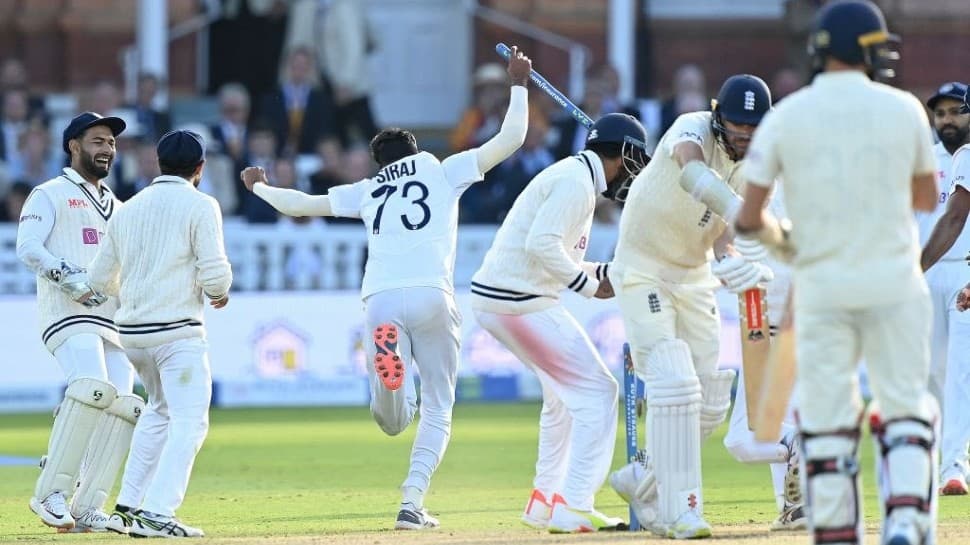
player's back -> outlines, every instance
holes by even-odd
[[[410,287],[435,287],[451,293],[453,289],[453,273],[457,238],[458,200],[467,187],[482,178],[474,150],[453,155],[440,162],[430,153],[420,152],[386,165],[374,176],[351,185],[332,188],[328,193],[335,215],[362,218],[368,233],[368,256],[362,287],[362,298],[383,290]]]
[[[115,319],[120,324],[151,322],[174,322],[202,312],[202,290],[197,279],[199,263],[194,250],[197,237],[222,237],[221,232],[201,231],[199,227],[213,222],[199,221],[203,215],[219,214],[219,207],[213,198],[200,192],[186,180],[172,176],[162,176],[133,197],[117,210],[109,226],[112,244],[120,266],[120,307]]]
[[[870,80],[861,72],[820,73],[812,85],[788,97],[763,121],[764,130],[772,136],[785,185],[785,206],[795,226],[792,236],[797,250],[795,280],[802,301],[851,308],[885,303],[888,299],[909,297],[914,289],[926,289],[918,265],[918,246],[912,206],[912,179],[925,161],[921,149],[929,130],[921,104],[911,95]],[[760,153],[753,144],[751,153]]]

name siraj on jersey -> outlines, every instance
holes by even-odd
[[[415,159],[409,161],[393,163],[383,168],[375,177],[375,182],[382,183],[392,181],[400,177],[407,176],[413,176],[416,172]]]

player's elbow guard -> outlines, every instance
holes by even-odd
[[[740,210],[743,201],[717,173],[699,160],[692,160],[685,165],[679,178],[679,185],[696,200],[708,206],[710,210],[722,218],[728,223],[732,223]]]

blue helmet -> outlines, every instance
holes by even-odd
[[[618,182],[608,185],[607,190],[603,192],[604,196],[618,202],[624,202],[633,180],[639,172],[650,161],[650,157],[646,150],[647,131],[637,119],[630,115],[622,113],[609,113],[599,119],[590,127],[585,144],[586,149],[601,149],[600,144],[614,144],[618,146],[622,159],[622,164],[626,175]]]
[[[892,44],[900,42],[898,36],[889,33],[883,14],[879,7],[869,0],[836,0],[825,5],[816,16],[807,49],[812,59],[813,68],[817,73],[823,70],[826,59],[830,57],[851,65],[865,65],[871,78],[892,78],[895,72],[888,67],[889,62],[899,59],[898,53],[890,48]]]
[[[769,88],[761,78],[748,74],[740,74],[729,77],[722,86],[716,99],[712,101],[712,117],[711,121],[712,129],[716,139],[725,149],[733,160],[738,160],[740,155],[727,140],[727,130],[723,122],[727,121],[739,125],[757,126],[766,113],[772,109],[772,100]]]
[[[967,86],[964,94],[963,101],[963,105],[961,109],[961,113],[970,113],[970,86]]]

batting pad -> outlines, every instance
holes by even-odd
[[[701,442],[708,437],[725,421],[730,409],[731,397],[731,392],[735,378],[735,372],[731,370],[718,370],[710,374],[699,377],[703,400],[700,412],[700,420]]]
[[[646,382],[648,443],[652,454],[652,463],[657,484],[660,521],[665,524],[673,524],[685,511],[694,510],[702,516],[700,437],[700,423],[699,418],[702,400],[701,386],[695,372],[688,347],[682,340],[660,342],[649,354],[647,364],[651,377],[657,377]]]
[[[826,433],[810,434],[803,431],[804,467],[810,522],[815,541],[821,543],[857,543],[864,534],[861,513],[861,495],[859,489],[858,461],[857,454],[859,435],[858,430],[846,429]]]
[[[116,476],[128,454],[134,427],[145,406],[144,401],[138,396],[131,394],[122,394],[117,396],[113,403],[103,411],[93,432],[82,464],[78,481],[78,487],[72,499],[71,508],[72,515],[79,516],[90,508],[102,509],[114,484]]]
[[[101,412],[112,404],[117,395],[115,387],[107,382],[89,377],[82,377],[70,383],[66,390],[64,399],[60,405],[51,434],[46,458],[43,462],[41,475],[36,484],[34,497],[41,501],[54,491],[61,491],[67,494],[74,488],[74,482],[91,435],[98,421]]]

